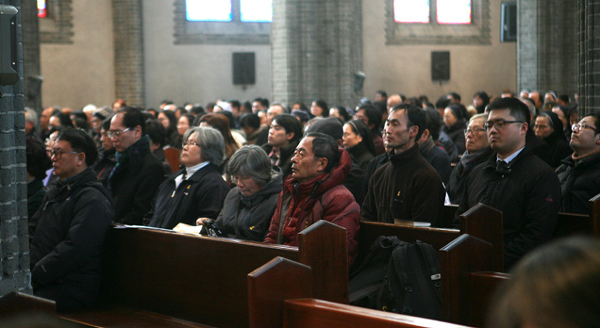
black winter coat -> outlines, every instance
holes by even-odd
[[[212,164],[208,164],[196,172],[189,178],[181,182],[175,192],[175,178],[183,173],[183,170],[178,171],[168,177],[160,186],[155,199],[153,209],[147,216],[150,221],[148,226],[170,229],[174,228],[179,222],[191,225],[196,225],[196,219],[203,217],[216,219],[223,207],[224,201],[230,189],[219,172],[218,167]]]
[[[34,294],[46,297],[58,296],[57,303],[57,310],[68,310],[74,308],[66,305],[77,304],[81,307],[88,307],[94,304],[100,289],[101,255],[105,235],[114,217],[114,212],[109,193],[96,178],[94,171],[90,168],[64,181],[57,181],[47,193],[40,208],[36,213],[30,223],[30,233],[33,237],[30,247],[30,261]],[[66,304],[61,301],[68,297]]]
[[[508,168],[497,170],[496,165],[497,154],[494,152],[487,161],[474,168],[467,178],[465,193],[456,213],[455,224],[457,224],[459,215],[479,203],[485,204],[503,211],[504,258],[505,270],[509,269],[526,253],[549,240],[555,230],[561,198],[560,185],[557,177],[553,170],[542,160],[533,154],[532,149],[526,146],[517,157],[510,162]]]
[[[562,160],[573,153],[573,150],[569,146],[569,144],[565,138],[562,131],[555,131],[550,135],[546,138],[542,140],[548,145],[549,149],[548,155],[545,161],[553,168],[560,166]]]
[[[561,210],[565,212],[587,214],[589,213],[589,199],[600,193],[600,152],[581,158],[576,163],[571,156],[563,160],[562,165],[557,168],[556,172],[558,175],[562,191],[562,205]]]
[[[109,179],[109,183],[115,205],[115,221],[120,223],[136,225],[141,225],[144,217],[151,209],[153,200],[160,185],[164,179],[164,169],[162,164],[159,159],[150,152],[148,141],[143,138],[127,149],[130,154],[127,158],[120,160]]]
[[[474,159],[465,167],[462,160],[459,161],[454,169],[453,169],[448,182],[446,190],[452,204],[460,204],[463,195],[465,191],[466,178],[472,170],[474,168],[478,165],[487,161],[493,152],[489,146],[485,147],[486,151],[476,158]]]
[[[271,180],[264,188],[253,195],[248,197],[241,195],[237,187],[230,190],[225,200],[223,208],[218,216],[216,224],[219,228],[226,236],[241,239],[259,241],[263,241],[268,231],[273,214],[277,205],[278,196],[282,189],[282,174],[277,167]]]

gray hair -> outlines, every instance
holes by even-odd
[[[208,161],[217,166],[221,165],[225,159],[225,142],[221,133],[217,130],[213,128],[203,127],[194,127],[186,131],[183,137],[184,142],[186,142],[191,134],[197,133],[196,141],[199,145],[202,151],[201,156],[204,161]]]
[[[271,162],[266,153],[261,147],[254,145],[248,145],[241,148],[232,155],[227,165],[227,172],[232,176],[242,176],[249,177],[261,186],[265,186],[271,179],[271,175],[272,167]]]
[[[33,122],[35,126],[36,124],[37,126],[38,118],[37,112],[30,108],[26,107],[24,109],[26,115],[25,116],[26,122]]]
[[[472,123],[474,121],[478,119],[483,119],[484,123],[488,120],[489,114],[487,113],[479,113],[481,114],[473,115],[469,120],[468,125]]]

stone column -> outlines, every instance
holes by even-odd
[[[145,94],[144,79],[143,33],[142,18],[142,0],[113,0],[112,4],[114,43],[115,77],[116,91],[116,98],[124,99],[129,106],[144,106],[144,98]]]
[[[362,1],[356,0],[345,1],[339,0],[322,1],[318,0],[273,0],[273,22],[271,28],[273,101],[288,103],[301,101],[308,105],[314,98],[322,98],[332,105],[355,106],[363,93],[354,93],[354,73],[362,70]]]
[[[518,89],[528,88],[534,90],[539,90],[542,94],[547,91],[552,90],[559,94],[568,94],[572,97],[577,91],[577,56],[578,42],[577,38],[578,18],[578,8],[571,0],[518,0],[518,32],[517,51]]]
[[[20,0],[0,0],[0,5],[15,6],[19,11],[17,18],[17,53],[19,80],[15,85],[0,86],[0,92],[2,96],[0,100],[0,296],[15,290],[31,293],[29,263],[27,216],[26,154],[25,145],[24,97],[23,76],[23,56],[21,14]]]
[[[580,117],[587,114],[600,111],[600,50],[598,49],[600,46],[600,0],[579,0],[578,3],[579,14],[578,35],[579,46],[578,50],[579,66],[578,78],[579,86],[579,113]]]

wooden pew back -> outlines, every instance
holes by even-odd
[[[332,243],[345,245],[346,240],[345,229],[324,221],[319,221],[301,233],[300,248],[223,238],[215,238],[164,231],[132,228],[110,229],[105,248],[106,257],[102,299],[105,305],[151,312],[188,321],[222,327],[247,327],[249,322],[247,274],[277,256],[310,262],[327,261],[329,265],[320,267],[314,283],[318,286],[326,285],[328,289],[319,291],[319,295],[334,301],[347,300],[347,259],[338,259],[348,256],[345,250],[341,252],[330,248]],[[327,279],[342,281],[327,285]],[[334,267],[340,263],[345,263],[345,268]],[[310,248],[303,244],[310,243]]]
[[[316,328],[325,327],[382,327],[387,328],[410,327],[414,328],[423,327],[464,327],[443,322],[358,307],[310,298],[311,290],[310,286],[311,280],[306,278],[310,276],[310,269],[298,263],[283,259],[275,259],[248,275],[249,295],[251,314],[250,328],[265,327],[312,327]],[[289,283],[298,279],[299,286]]]
[[[559,212],[556,230],[555,229],[554,237],[562,237],[579,233],[586,234],[590,234],[597,237],[600,237],[600,193],[589,200],[589,215]]]

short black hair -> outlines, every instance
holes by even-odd
[[[299,141],[303,135],[302,130],[302,126],[299,120],[295,116],[288,114],[281,114],[274,117],[272,121],[276,122],[277,124],[281,126],[286,130],[286,134],[292,132],[294,133],[294,135],[290,142]]]
[[[383,90],[378,90],[376,93],[376,94],[380,94],[382,97],[387,98],[387,93]]]
[[[426,128],[429,132],[430,136],[432,137],[433,141],[437,141],[439,137],[442,124],[439,113],[437,110],[431,108],[431,109],[427,108],[429,109],[424,109],[424,111],[426,115]]]
[[[365,110],[365,115],[367,116],[368,120],[368,125],[374,124],[375,125],[372,130],[373,131],[379,131],[379,128],[381,124],[382,114],[384,113],[382,113],[372,105],[370,104],[360,104],[356,110],[356,112],[357,112],[361,110]]]
[[[331,172],[332,168],[336,166],[339,162],[340,154],[337,142],[330,136],[322,133],[316,132],[310,132],[303,138],[313,137],[312,144],[312,150],[315,158],[326,158],[328,162],[324,172]]]
[[[450,102],[450,100],[445,96],[441,96],[435,103],[435,108],[440,109],[445,109],[448,105]]]
[[[85,158],[86,166],[91,167],[95,162],[98,156],[98,151],[96,145],[94,141],[87,133],[82,130],[77,129],[73,128],[68,128],[59,133],[56,141],[60,140],[69,142],[73,150],[85,153]]]
[[[66,127],[74,127],[74,126],[69,116],[69,115],[66,114],[62,112],[57,112],[52,115],[52,117],[57,117],[59,120],[61,126]]]
[[[230,100],[229,103],[231,107],[235,107],[239,109],[241,107],[241,103],[237,100]]]
[[[490,98],[486,92],[482,91],[477,91],[473,96],[473,98],[478,97],[483,101],[483,106],[487,106],[489,104],[490,100]]]
[[[392,113],[398,110],[402,110],[405,112],[407,119],[407,128],[414,126],[418,126],[418,132],[414,140],[419,140],[426,126],[426,116],[425,112],[421,109],[415,106],[408,104],[397,104],[392,109]]]
[[[600,130],[600,113],[593,113],[583,116],[585,117],[589,116],[594,118],[595,120],[595,127],[596,131],[595,134],[598,134]]]
[[[149,119],[145,122],[146,128],[146,132],[152,142],[159,145],[161,147],[165,145],[166,139],[166,131],[163,125],[158,120],[154,119]]]
[[[240,119],[240,127],[245,128],[243,127],[248,127],[257,130],[260,128],[260,118],[257,114],[251,113],[247,113],[249,114],[244,114]]]
[[[493,110],[510,109],[510,115],[517,120],[521,120],[529,125],[530,123],[530,117],[531,115],[528,107],[523,102],[516,98],[500,98],[493,101],[488,105],[487,110],[489,113]]]
[[[44,144],[39,140],[32,137],[26,138],[26,152],[27,168],[27,172],[34,177],[41,180],[46,177],[46,171],[52,167],[52,163],[46,152]]]
[[[458,100],[459,102],[461,101],[461,97],[458,93],[454,92],[451,92],[447,94],[452,97],[454,99]]]
[[[139,125],[142,130],[142,137],[146,134],[145,122],[146,120],[141,110],[141,109],[133,107],[125,107],[118,110],[115,115],[123,114],[123,125],[127,128],[134,128]]]

